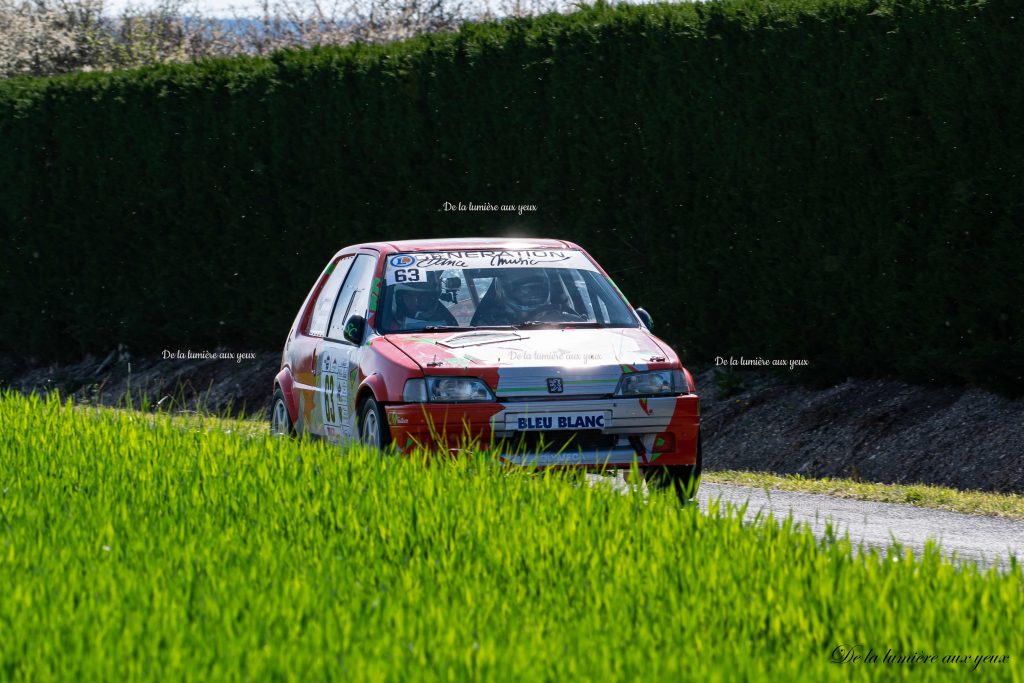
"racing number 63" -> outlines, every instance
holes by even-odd
[[[331,374],[325,374],[324,381],[324,400],[326,421],[329,423],[334,423],[336,413],[334,403],[334,376]]]
[[[395,282],[415,282],[420,281],[420,275],[418,269],[412,268],[407,269],[399,269],[395,270],[394,275]]]

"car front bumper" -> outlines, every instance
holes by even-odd
[[[679,465],[696,463],[699,423],[699,398],[693,394],[666,397],[514,401],[487,403],[451,404],[432,403],[392,404],[385,407],[393,443],[403,452],[422,447],[449,451],[494,448],[501,451],[503,460],[514,464],[545,466],[595,466],[628,467],[635,461],[640,465]],[[573,433],[580,437],[566,440],[565,435]]]

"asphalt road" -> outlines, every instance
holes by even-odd
[[[737,505],[749,502],[744,519],[753,520],[759,512],[764,516],[770,511],[775,519],[783,519],[791,513],[797,522],[807,522],[815,536],[824,537],[827,522],[831,521],[835,532],[839,537],[847,532],[855,548],[861,543],[867,546],[886,550],[895,540],[919,555],[928,539],[937,540],[946,556],[955,556],[958,561],[973,561],[982,569],[998,566],[1004,569],[1009,567],[1009,558],[1013,556],[1024,565],[1024,522],[991,517],[927,509],[914,506],[843,499],[820,494],[811,494],[702,482],[698,495],[699,505],[706,510],[709,499],[716,498]],[[618,478],[613,485],[625,489],[626,483]]]

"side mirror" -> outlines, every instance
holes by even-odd
[[[361,344],[364,336],[366,322],[363,316],[357,315],[352,315],[347,321],[345,325],[343,335],[346,340],[357,345]]]
[[[649,331],[653,331],[653,321],[649,313],[643,308],[634,309],[644,325]]]

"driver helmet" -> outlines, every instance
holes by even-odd
[[[397,283],[394,290],[396,306],[396,313],[401,317],[407,317],[419,319],[427,319],[433,313],[437,306],[439,294],[438,289],[432,282],[416,282],[410,283]]]
[[[502,291],[506,304],[517,310],[525,312],[534,310],[549,303],[551,299],[551,289],[548,277],[542,270],[528,269],[515,269],[502,276]]]

